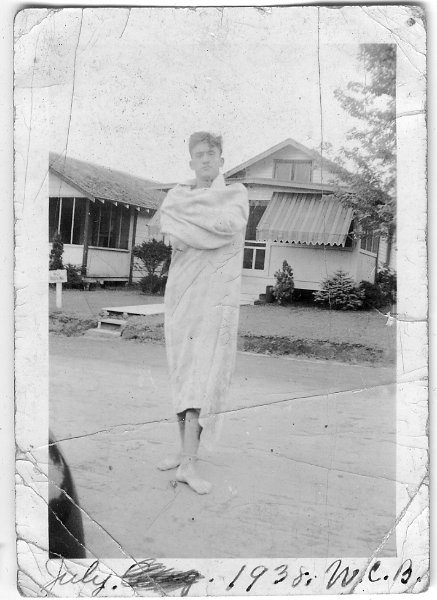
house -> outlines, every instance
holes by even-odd
[[[334,173],[333,163],[293,139],[289,138],[224,173],[227,182],[242,182],[249,191],[250,212],[244,253],[243,272],[243,288],[258,293],[265,291],[265,286],[275,284],[274,273],[280,269],[285,259],[293,269],[296,289],[313,290],[320,289],[321,281],[341,268],[357,281],[374,281],[378,258],[379,240],[373,235],[357,239],[353,212],[334,197],[334,193],[343,184]]]
[[[246,186],[249,195],[250,211],[246,234],[243,267],[243,290],[256,296],[265,291],[266,286],[276,283],[274,273],[280,269],[285,259],[293,269],[295,288],[307,290],[318,290],[323,279],[340,269],[346,272],[358,282],[362,280],[373,281],[377,264],[379,240],[372,236],[356,238],[353,212],[333,196],[341,184],[334,172],[333,163],[293,139],[289,138],[229,170],[224,173],[227,183],[240,182]],[[154,237],[159,235],[158,212],[150,225]],[[175,184],[160,186],[160,190],[167,190]]]
[[[164,195],[161,191],[149,187],[155,182],[62,155],[50,153],[49,164],[49,240],[50,248],[55,233],[60,233],[64,244],[63,262],[81,267],[87,281],[120,281],[129,282],[134,278],[134,258],[132,252],[134,245],[149,237],[148,229],[150,222],[161,203]]]
[[[342,185],[335,174],[334,164],[293,139],[289,138],[225,172],[227,182],[242,182],[248,190],[250,207],[243,261],[243,291],[256,297],[275,282],[275,273],[286,259],[293,270],[296,289],[317,290],[324,279],[341,268],[358,282],[362,280],[373,281],[377,270],[386,260],[387,244],[374,236],[358,237],[353,212],[336,199],[334,194]],[[133,281],[142,277],[141,266],[132,254],[132,246],[152,237],[162,239],[159,229],[159,208],[166,193],[174,184],[161,184],[60,155],[50,154],[50,171],[49,240],[57,230],[62,234],[64,243],[64,262],[82,266],[88,280],[111,281]]]

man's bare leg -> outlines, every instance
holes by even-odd
[[[202,429],[199,423],[199,409],[188,409],[185,414],[185,427],[183,445],[183,451],[181,463],[177,471],[176,476],[177,480],[188,484],[193,490],[199,494],[206,494],[210,492],[211,488],[211,483],[201,478],[196,470],[195,463],[197,459],[197,455],[200,439],[200,434]]]
[[[181,443],[181,451],[177,454],[166,458],[157,465],[158,469],[163,471],[177,468],[181,463],[181,456],[183,451],[184,443],[185,421],[185,410],[184,412],[177,414],[180,437]]]

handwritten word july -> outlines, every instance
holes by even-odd
[[[41,588],[44,592],[51,592],[57,583],[60,585],[88,583],[95,587],[91,596],[96,596],[104,589],[112,575],[102,576],[98,574],[99,568],[99,561],[94,561],[86,570],[82,575],[71,571],[65,564],[64,558],[60,560],[59,568],[57,562],[51,561],[46,561],[46,569],[49,575],[53,577],[51,581]],[[53,567],[57,567],[57,573],[52,573],[51,571]]]
[[[56,585],[79,584],[89,584],[94,588],[90,596],[96,597],[105,589],[115,591],[118,585],[138,589],[154,590],[163,593],[169,592],[181,589],[181,596],[186,596],[193,584],[204,577],[196,570],[180,571],[169,568],[153,559],[149,559],[133,563],[121,577],[115,574],[103,575],[99,572],[100,564],[98,560],[94,561],[83,574],[78,574],[66,565],[63,558],[59,564],[53,560],[46,563],[46,569],[52,580],[40,589],[47,593],[51,592]],[[108,582],[113,578],[112,585]]]

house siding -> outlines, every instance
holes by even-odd
[[[308,155],[297,149],[291,147],[287,147],[260,161],[250,166],[245,169],[245,175],[248,177],[258,177],[271,179],[273,175],[274,160],[311,160]]]
[[[116,250],[90,247],[88,252],[87,277],[114,278],[121,278],[126,279],[129,277],[130,263],[130,251],[126,250]]]
[[[56,173],[50,172],[49,177],[49,197],[68,197],[85,198],[88,197],[75,187],[63,181]]]
[[[268,275],[274,279],[274,273],[282,268],[283,261],[287,260],[288,264],[292,267],[294,275],[295,287],[301,289],[311,289],[315,290],[320,289],[320,284],[325,278],[330,276],[340,268],[355,279],[356,277],[356,250],[343,250],[328,248],[292,247],[281,244],[272,244],[270,251],[270,258],[268,268]]]
[[[275,272],[282,269],[283,260],[286,260],[293,270],[295,287],[299,289],[318,290],[322,281],[327,277],[333,275],[337,270],[341,269],[347,273],[356,281],[358,276],[362,275],[362,279],[373,281],[374,273],[370,265],[375,263],[375,258],[366,261],[366,257],[362,259],[361,273],[358,273],[359,253],[357,244],[351,249],[341,249],[329,247],[317,247],[293,245],[278,243],[267,243],[265,267],[264,271],[249,270],[243,269],[243,291],[253,293],[264,293],[266,285],[272,285],[276,284]]]
[[[64,250],[62,258],[64,266],[69,264],[74,265],[80,268],[82,264],[83,252],[83,246],[81,245],[64,244]],[[52,248],[52,244],[50,242],[48,245],[49,254]]]
[[[379,243],[378,264],[378,269],[384,268],[387,259],[388,247],[388,243],[386,238],[381,238]],[[389,268],[394,271],[396,270],[396,238],[394,238],[392,242],[391,254],[389,264]]]
[[[259,201],[267,204],[272,197],[273,191],[266,186],[261,186],[247,185],[249,201],[254,203]]]
[[[359,283],[364,280],[364,281],[368,281],[373,283],[375,278],[376,264],[376,255],[368,253],[364,251],[360,250],[358,256],[357,273],[356,282]]]
[[[312,176],[313,178],[311,182],[321,184],[335,184],[340,182],[337,176],[336,176],[326,168],[321,169],[320,165],[315,165],[312,172]]]
[[[163,235],[158,235],[150,233],[149,225],[155,213],[148,215],[141,212],[138,214],[135,245],[139,245],[145,241],[154,238],[159,240],[162,239],[166,241]],[[132,281],[137,282],[147,274],[142,261],[134,257],[132,275]]]

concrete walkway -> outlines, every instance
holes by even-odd
[[[210,496],[197,496],[187,486],[174,482],[174,472],[159,473],[154,466],[164,455],[177,449],[177,425],[173,422],[164,349],[163,345],[52,336],[50,340],[50,425],[70,465],[84,512],[87,548],[98,557],[123,557],[123,552],[140,557],[287,557],[370,556],[392,525],[395,514],[396,430],[394,375],[391,369],[351,366],[326,362],[239,354],[227,413],[219,446],[210,454],[203,452],[199,468],[215,485]],[[395,555],[395,540],[390,539],[383,555]]]

